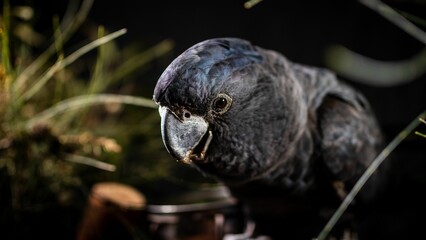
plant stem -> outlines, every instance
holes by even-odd
[[[396,11],[387,5],[382,2],[378,0],[360,0],[360,2],[373,10],[377,12],[387,19],[392,22],[400,28],[418,40],[426,44],[426,33],[415,25],[409,21]]]
[[[41,78],[39,78],[37,82],[20,97],[17,100],[18,102],[25,101],[29,99],[40,90],[55,73],[60,70],[72,63],[83,55],[97,47],[110,41],[126,33],[126,29],[122,29],[112,33],[96,40],[84,46],[63,59],[58,60]]]
[[[29,120],[26,125],[27,128],[31,128],[40,122],[45,121],[59,114],[75,109],[96,105],[110,103],[120,103],[145,107],[153,108],[157,108],[157,106],[152,100],[145,98],[125,95],[113,94],[95,94],[91,95],[83,95],[67,99],[62,101],[38,114]]]
[[[13,88],[15,93],[19,94],[23,91],[22,89],[30,78],[34,77],[34,74],[41,69],[41,68],[49,59],[55,52],[57,43],[55,42],[45,51],[33,62],[18,75],[14,84]],[[68,25],[61,30],[56,30],[62,32],[62,38],[61,40],[64,44],[66,41],[82,23],[86,18],[90,10],[94,0],[84,0],[82,3],[80,8],[76,15],[69,19],[72,19]]]
[[[12,73],[12,68],[10,58],[9,41],[10,9],[9,1],[5,0],[3,4],[3,15],[0,27],[1,45],[1,63],[4,70],[6,76]]]
[[[66,154],[65,156],[65,160],[75,163],[83,164],[86,165],[94,167],[99,169],[108,171],[113,172],[116,170],[116,166],[114,165],[99,161],[95,159],[83,156],[70,154]]]
[[[416,128],[420,123],[419,118],[426,118],[426,110],[417,117],[396,136],[384,149],[376,158],[367,169],[354,186],[330,219],[318,236],[315,240],[324,240],[330,232],[340,218],[344,212],[367,181],[380,165],[395,148]]]
[[[117,69],[117,70],[112,73],[109,80],[111,83],[123,78],[125,76],[140,68],[154,59],[164,55],[172,50],[174,46],[174,42],[169,39],[165,39],[141,53],[135,55],[125,60]]]

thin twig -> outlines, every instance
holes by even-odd
[[[27,128],[31,128],[40,122],[45,121],[57,115],[74,109],[86,107],[96,105],[110,103],[119,103],[140,106],[142,107],[157,108],[157,106],[152,100],[145,98],[125,95],[115,94],[95,94],[91,95],[82,95],[64,100],[38,114],[29,120],[26,124]]]
[[[363,186],[380,165],[395,148],[420,124],[419,118],[426,118],[426,111],[424,111],[399,133],[384,149],[376,158],[367,169],[354,186],[330,219],[325,226],[318,236],[316,240],[324,240],[328,235],[337,222]]]

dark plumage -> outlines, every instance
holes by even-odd
[[[259,233],[281,238],[288,236],[309,239],[317,235],[328,215],[324,217],[323,210],[336,207],[344,190],[349,190],[382,148],[382,139],[379,126],[367,101],[359,92],[339,81],[333,73],[327,70],[293,63],[277,52],[260,48],[245,40],[232,38],[206,40],[193,46],[184,52],[170,64],[159,79],[154,91],[154,100],[160,107],[163,140],[169,152],[178,160],[190,164],[227,185],[233,194],[248,206],[250,216],[256,221]],[[375,179],[371,179],[356,201],[360,204],[373,198]],[[343,192],[340,187],[336,192],[336,186],[344,186]]]

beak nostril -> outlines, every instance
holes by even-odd
[[[187,111],[184,112],[184,117],[186,118],[190,118],[191,117],[191,113]]]
[[[191,112],[184,110],[176,114],[166,107],[160,107],[161,125],[161,131],[163,142],[168,152],[179,161],[185,163],[191,163],[193,160],[200,161],[204,160],[205,154],[212,137],[209,131],[209,125],[203,117],[191,114]],[[196,154],[194,152],[196,148]]]

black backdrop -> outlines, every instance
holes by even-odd
[[[293,61],[319,66],[326,67],[324,59],[325,51],[330,45],[339,44],[366,56],[383,61],[395,61],[410,58],[422,49],[424,45],[378,14],[356,1],[310,1],[306,0],[296,1],[282,1],[264,0],[253,8],[248,10],[243,7],[244,1],[231,1],[218,0],[214,1],[120,1],[96,1],[91,12],[91,18],[113,30],[117,30],[124,27],[128,29],[128,34],[120,40],[124,41],[158,41],[168,37],[175,41],[176,47],[170,60],[192,45],[207,38],[222,37],[238,37],[245,38],[260,46],[277,50]],[[423,75],[407,84],[389,87],[376,87],[356,82],[350,79],[342,78],[362,90],[370,100],[383,126],[390,131],[390,136],[401,129],[416,116],[426,108],[426,76]],[[424,16],[426,4],[419,1],[395,1],[388,3],[405,11]],[[154,83],[166,65],[159,65],[149,80]]]
[[[400,29],[377,13],[356,1],[322,0],[275,1],[271,0],[264,0],[253,8],[248,10],[243,7],[244,0],[233,1],[229,0],[201,1],[107,1],[97,0],[94,4],[89,15],[90,21],[103,25],[111,31],[127,28],[128,34],[118,39],[119,44],[124,45],[139,41],[145,45],[154,44],[164,39],[171,39],[176,43],[173,52],[164,60],[155,62],[151,67],[149,73],[145,73],[140,82],[141,94],[150,95],[159,76],[171,61],[183,51],[197,42],[213,37],[238,37],[247,39],[260,46],[279,51],[293,61],[322,67],[326,67],[325,52],[332,44],[338,44],[371,58],[386,61],[397,61],[407,59],[420,52],[425,45]],[[402,187],[390,195],[388,204],[390,208],[399,206],[393,215],[380,217],[372,221],[383,221],[383,231],[388,233],[388,237],[408,237],[407,230],[418,229],[416,233],[425,234],[421,231],[424,226],[425,198],[420,196],[426,183],[426,169],[425,152],[426,140],[412,134],[399,151],[394,174],[401,179]],[[426,73],[405,84],[387,87],[378,87],[357,82],[353,79],[340,77],[345,81],[360,89],[370,101],[384,130],[390,140],[421,112],[426,109]],[[36,6],[37,24],[39,29],[47,26],[51,30],[51,14],[60,14],[66,5],[66,1],[18,1],[10,1],[17,4],[29,3]],[[387,2],[392,6],[422,17],[426,17],[426,2],[419,0],[396,0]],[[424,127],[421,131],[426,132]]]

